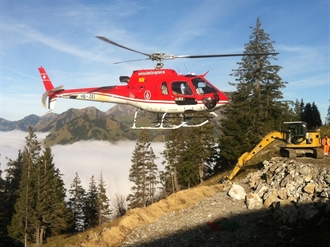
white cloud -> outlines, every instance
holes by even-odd
[[[23,149],[25,145],[25,138],[28,134],[27,132],[19,131],[1,132],[0,130],[0,153],[1,155],[0,159],[2,167],[0,168],[3,170],[5,169],[5,165],[7,161],[6,157],[13,160],[17,158],[18,150],[23,150]],[[49,133],[36,133],[38,140],[38,141],[42,141],[46,136]]]

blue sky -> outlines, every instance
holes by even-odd
[[[330,92],[330,1],[315,0],[309,1],[266,1],[179,0],[146,1],[92,1],[60,0],[54,1],[32,0],[34,1],[0,0],[0,117],[11,121],[18,120],[30,114],[43,115],[48,112],[41,104],[41,95],[45,92],[37,68],[43,65],[55,86],[64,85],[66,89],[73,88],[112,85],[119,84],[118,76],[123,75],[130,75],[133,70],[144,68],[153,68],[154,64],[150,61],[126,63],[114,65],[114,62],[143,58],[138,54],[113,46],[95,38],[96,35],[104,36],[120,44],[145,53],[164,52],[168,54],[185,55],[242,53],[252,31],[251,27],[255,27],[258,16],[265,32],[269,34],[276,51],[280,53],[272,63],[284,67],[279,73],[283,80],[289,83],[283,91],[285,100],[304,100],[305,104],[315,102],[324,121],[329,106]],[[238,67],[239,57],[232,58],[186,59],[177,59],[173,61],[165,61],[165,67],[173,68],[182,73],[191,72],[201,74],[211,70],[206,77],[222,91],[231,91],[236,89],[228,84],[236,79],[228,74]],[[63,99],[57,102],[54,112],[61,113],[70,108],[82,108],[93,105],[104,112],[113,105]]]

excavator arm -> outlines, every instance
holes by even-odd
[[[234,177],[238,172],[245,164],[248,161],[258,153],[275,140],[277,139],[284,140],[285,137],[283,132],[274,131],[269,133],[249,152],[247,152],[240,156],[237,163],[233,169],[230,173],[226,178],[227,179],[232,180]]]

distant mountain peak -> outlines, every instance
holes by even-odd
[[[107,116],[114,115],[114,116],[123,115],[132,115],[137,111],[135,110],[139,109],[133,106],[121,104],[118,104],[109,109],[106,113]]]

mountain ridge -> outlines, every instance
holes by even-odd
[[[15,130],[28,131],[29,126],[33,127],[35,131],[44,132],[51,130],[50,125],[57,130],[62,124],[57,124],[59,125],[53,127],[52,122],[67,118],[67,120],[62,122],[63,124],[65,123],[72,120],[72,118],[78,117],[84,114],[90,115],[102,118],[103,117],[114,117],[133,114],[137,108],[131,106],[121,105],[116,105],[111,108],[105,111],[101,111],[94,107],[88,107],[80,109],[71,108],[66,111],[62,113],[57,113],[49,112],[44,115],[40,116],[33,114],[28,115],[20,120],[12,121],[2,118],[0,118],[0,131],[11,131]]]
[[[137,140],[139,132],[142,130],[126,131],[132,126],[133,122],[134,114],[137,109],[136,107],[125,105],[116,105],[106,111],[101,111],[94,107],[88,107],[80,109],[71,108],[64,112],[59,114],[50,112],[40,117],[34,114],[29,115],[18,121],[9,121],[0,117],[0,131],[9,131],[18,130],[27,132],[30,125],[34,130],[36,132],[49,132],[44,141],[44,145],[52,146],[58,144],[69,144],[83,140],[101,140],[115,142],[122,140]],[[161,133],[154,130],[149,132],[153,141],[161,141]],[[145,113],[138,119],[147,125],[148,118]]]

